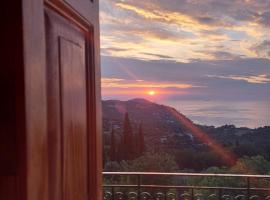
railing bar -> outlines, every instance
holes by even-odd
[[[250,190],[259,191],[270,191],[270,188],[250,188]]]
[[[175,186],[165,185],[141,185],[141,187],[146,188],[176,188],[191,189],[231,189],[242,190],[246,190],[246,188],[239,188],[223,187],[215,187],[199,186],[177,186],[173,185]]]
[[[175,188],[192,189],[215,189],[232,190],[247,190],[246,186],[245,188],[221,187],[217,187],[199,186],[185,186],[167,185],[140,185],[140,188]],[[138,185],[124,185],[121,184],[117,185],[103,185],[103,187],[138,187]],[[260,191],[270,191],[270,188],[249,188],[249,190]]]
[[[214,174],[196,173],[171,173],[153,172],[103,172],[103,175],[142,175],[149,176],[153,175],[167,176],[201,176],[208,177],[206,176],[215,177],[240,177],[247,178],[245,177],[256,178],[270,178],[270,175],[253,175],[235,174]]]
[[[180,186],[172,186],[174,187],[170,186],[151,186],[147,185],[149,186],[143,186],[143,185],[140,187],[147,188],[174,188],[189,189],[218,189],[214,187],[202,187],[196,186],[196,187]],[[246,190],[246,188],[223,188],[221,189],[228,190]]]
[[[121,184],[117,185],[103,185],[103,187],[137,187],[137,185],[130,185]]]

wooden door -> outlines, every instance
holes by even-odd
[[[0,188],[0,199],[11,200],[92,200],[101,199],[102,190],[101,185],[101,111],[99,55],[99,29],[98,0],[20,0],[18,1],[5,1],[3,6],[5,12],[1,13],[5,40],[4,44],[5,54],[1,57],[3,65],[1,69],[1,86],[3,94],[0,105],[2,111],[0,115],[1,122],[0,135],[0,161],[1,165]]]
[[[98,159],[101,155],[97,148],[99,141],[97,135],[97,105],[100,101],[97,91],[97,77],[100,78],[98,69],[96,66],[98,61],[98,48],[98,37],[94,34],[98,34],[98,12],[97,1],[85,0],[67,0],[63,1],[47,2],[45,9],[46,49],[47,82],[48,128],[49,166],[49,199],[52,200],[81,200],[94,199],[98,198],[101,188],[97,188],[98,174],[99,167],[97,163]]]

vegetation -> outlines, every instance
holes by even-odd
[[[123,124],[123,131],[121,141],[119,147],[119,160],[131,160],[135,158],[135,139],[131,125],[128,113],[126,113],[125,116]]]
[[[116,153],[117,153],[116,150],[116,146],[115,139],[114,130],[112,126],[111,137],[111,141],[110,145],[111,143],[110,148],[110,159],[111,161],[115,161],[117,160]]]
[[[112,126],[111,128],[109,145],[105,145],[104,152],[105,162],[104,164],[109,161],[119,161],[117,162],[124,161],[133,160],[144,154],[145,148],[144,136],[142,124],[141,122],[138,129],[138,133],[134,134],[128,113],[126,113],[124,118],[123,125],[123,130],[121,135],[120,136],[119,141],[118,143],[115,134],[114,127]]]
[[[127,112],[124,116],[122,134],[116,135],[112,125],[110,135],[110,139],[104,143],[104,169],[111,171],[162,171],[166,172],[173,171],[184,171],[191,170],[195,172],[206,172],[213,169],[220,170],[225,173],[266,174],[270,172],[270,167],[269,163],[270,157],[269,132],[270,128],[266,127],[255,129],[251,132],[245,128],[239,128],[249,133],[241,135],[237,134],[239,130],[234,125],[226,125],[218,128],[203,126],[200,127],[219,143],[226,149],[232,152],[238,159],[233,165],[229,165],[222,160],[213,150],[205,145],[198,142],[183,149],[177,141],[184,138],[175,136],[166,142],[171,143],[163,146],[154,147],[150,146],[146,147],[143,127],[142,123],[136,124],[131,121]],[[170,144],[173,148],[169,148]]]
[[[133,160],[129,161],[113,162],[108,162],[105,166],[105,171],[114,171],[112,170],[119,171],[127,172],[129,171],[148,172],[152,171],[157,172],[174,172],[179,170],[177,163],[176,164],[175,159],[172,155],[165,153],[148,152],[143,155]]]

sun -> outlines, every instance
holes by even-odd
[[[152,90],[150,91],[148,91],[148,95],[153,96],[157,93],[156,92]]]

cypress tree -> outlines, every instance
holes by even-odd
[[[115,139],[114,130],[112,126],[111,136],[110,147],[110,160],[112,161],[116,161],[116,146]]]
[[[142,123],[140,123],[138,135],[138,152],[140,156],[142,155],[145,150],[145,146],[144,135],[143,130]]]
[[[117,160],[118,162],[124,160],[125,160],[125,154],[124,145],[123,132],[120,137],[120,141],[117,147]]]
[[[134,133],[134,143],[135,155],[136,157],[140,156],[139,151],[139,147],[140,149],[139,145],[139,141],[140,143],[139,138],[139,131],[138,131],[135,135]],[[139,130],[139,127],[138,129]]]
[[[135,155],[134,154],[135,151],[134,146],[134,141],[132,129],[128,113],[126,113],[125,116],[123,126],[123,141],[122,145],[123,149],[122,151],[123,160],[129,160],[133,159]]]

